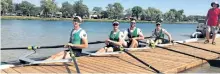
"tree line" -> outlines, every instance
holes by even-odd
[[[203,19],[206,17],[204,16],[186,16],[183,9],[181,10],[171,9],[163,14],[159,9],[153,7],[143,8],[139,6],[135,6],[132,8],[124,9],[124,8],[121,4],[117,2],[112,4],[108,4],[105,8],[105,10],[101,7],[94,7],[91,12],[87,6],[88,5],[83,4],[83,0],[76,1],[72,4],[66,1],[67,2],[63,2],[61,7],[58,7],[54,0],[42,0],[40,1],[40,5],[39,7],[27,1],[23,1],[20,3],[13,4],[12,1],[13,0],[2,0],[1,3],[1,15],[11,15],[26,16],[30,16],[49,17],[54,17],[54,15],[58,14],[62,14],[61,18],[70,18],[74,16],[80,16],[84,18],[87,18],[92,17],[96,19],[123,19],[125,20],[131,18],[135,18],[139,20],[152,21],[156,21],[160,19],[162,19],[165,21],[173,22],[192,21],[196,21],[199,19]]]

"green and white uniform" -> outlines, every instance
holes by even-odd
[[[126,37],[130,38],[139,37],[141,34],[143,37],[143,34],[141,30],[141,29],[135,27],[133,30],[129,30],[131,29],[129,27],[128,29],[124,31],[124,40]],[[131,45],[131,41],[128,42],[128,47]]]
[[[80,28],[81,29],[75,30],[74,29],[71,31],[69,43],[76,44],[80,44],[78,45],[82,44],[82,38],[88,39],[87,38],[87,36],[86,31]],[[82,50],[83,49],[79,48],[72,47],[73,51],[75,52],[76,56],[80,56],[80,55],[82,51]]]
[[[162,39],[162,43],[167,43],[169,41],[165,39],[164,40],[165,34],[165,33],[169,33],[164,29],[162,28],[159,30],[154,29],[156,30],[154,30],[152,36],[157,38],[155,38],[155,41],[159,39]]]
[[[119,31],[116,32],[112,31],[111,32],[109,36],[109,39],[114,41],[119,42],[119,39],[123,40],[123,42],[126,43],[124,39],[123,39],[124,37],[123,32]],[[108,47],[119,48],[119,46],[117,46],[111,43],[110,43],[106,46]]]

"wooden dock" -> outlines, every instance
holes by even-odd
[[[77,60],[81,73],[155,73],[155,71],[144,65],[139,62],[125,53],[120,53],[122,54],[113,55],[109,55],[92,57],[86,56],[78,58],[77,59]],[[159,48],[154,48],[156,49],[148,49],[140,51],[130,51],[131,53],[145,62],[158,70],[163,73],[176,73],[195,67],[204,63],[207,61],[185,55],[174,52]],[[73,64],[74,63],[52,63],[50,64],[41,64],[37,66],[31,66],[17,67],[9,68],[1,70],[1,74],[8,73],[76,73],[76,70]],[[173,46],[166,46],[169,48],[186,53],[201,57],[208,59],[215,59],[219,57],[219,54],[217,54],[202,50],[182,45],[177,44]],[[204,44],[203,41],[201,41],[190,43],[186,43],[188,44],[211,50],[218,52],[220,52],[220,39],[216,40],[217,45],[208,44]]]

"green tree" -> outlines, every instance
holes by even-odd
[[[99,16],[103,16],[101,14],[102,10],[103,12],[102,7],[94,7],[92,11],[94,11],[93,15],[94,14],[95,14]],[[98,16],[98,18],[99,18],[99,17]]]
[[[139,17],[142,12],[142,8],[139,6],[134,6],[132,9],[132,15],[136,17],[138,20],[139,18]]]
[[[77,16],[79,16],[83,18],[85,16],[89,17],[87,16],[89,16],[89,11],[88,7],[84,4],[83,5],[83,0],[78,0],[80,1],[76,1],[73,6],[74,11],[75,11]]]
[[[114,8],[112,4],[108,4],[106,8],[108,15],[109,20],[110,19],[113,19],[114,15]]]
[[[141,16],[141,20],[148,20],[147,14],[144,12],[142,12],[140,18]],[[144,11],[146,10],[141,10]]]
[[[151,7],[147,7],[149,8],[145,10],[145,12],[147,16],[148,18],[149,16],[149,20],[156,21],[161,18],[162,18],[162,11],[161,11],[158,9]]]
[[[175,22],[175,12],[171,11],[169,11],[165,13],[164,16],[164,20],[172,22]]]
[[[27,15],[30,16],[31,14],[31,10],[35,9],[34,8],[34,5],[30,3],[27,1],[22,1],[20,5],[19,3],[19,6],[21,10],[23,13],[23,15]]]
[[[101,18],[108,18],[108,12],[106,11],[102,11],[101,14]]]
[[[184,12],[184,10],[178,10],[178,11],[175,9],[170,9],[169,11],[164,14],[164,17],[166,21],[175,22],[183,21],[184,19],[184,15],[185,17]]]
[[[125,11],[125,16],[132,16],[132,12],[131,8],[127,9]]]
[[[99,14],[103,11],[102,8],[103,7],[94,7],[92,11],[93,11],[98,14]]]
[[[9,5],[9,3],[7,3],[7,0],[1,0],[1,15],[5,15],[8,11]]]
[[[113,4],[114,12],[113,10],[114,18],[115,19],[119,19],[123,14],[123,10],[124,10],[123,6],[119,3],[117,3],[117,2]]]
[[[8,12],[12,13],[13,11],[13,5],[12,0],[6,0],[6,1],[8,4]]]
[[[48,17],[50,13],[51,14],[52,14],[56,12],[57,8],[57,6],[54,2],[54,0],[41,0],[40,4],[41,2],[41,8],[43,11],[44,17]]]
[[[66,17],[72,17],[72,15],[74,15],[73,5],[72,5],[66,1],[67,2],[62,3],[62,6],[60,10],[61,11],[63,16]]]
[[[36,16],[40,14],[41,10],[41,8],[39,7],[35,7],[30,11],[32,16]]]
[[[178,10],[176,16],[178,19],[178,21],[183,21],[184,17],[184,10]]]

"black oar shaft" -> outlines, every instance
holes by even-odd
[[[147,66],[153,70],[157,73],[161,73],[161,72],[150,65],[138,58],[127,51],[125,50],[123,50],[124,52],[133,58],[146,66]]]
[[[219,52],[214,51],[207,49],[194,46],[187,44],[178,42],[174,42],[176,43],[187,46],[194,48],[200,49],[206,51],[218,54],[220,54]]]
[[[65,46],[63,45],[56,45],[52,46],[41,46],[37,47],[37,49],[50,48],[63,48]],[[8,50],[21,49],[28,49],[28,47],[14,47],[12,48],[1,48],[1,50]],[[94,42],[90,42],[87,44],[94,44],[105,43],[105,41],[98,41]],[[30,47],[34,47],[36,46],[32,46]]]
[[[164,49],[178,53],[186,55],[200,59],[204,60],[208,60],[207,59],[193,55],[186,53],[175,50],[168,48],[156,45],[156,47]],[[141,41],[139,42],[143,43],[148,44],[148,43]]]
[[[80,74],[80,70],[77,63],[76,58],[75,59],[76,54],[74,54],[72,49],[70,48],[69,47],[70,53],[70,55],[74,63],[74,65],[78,74]]]
[[[168,48],[156,45],[156,47],[164,49],[178,53],[186,55],[200,59],[204,60],[208,60],[207,59],[193,55],[186,53],[175,50]]]
[[[56,45],[54,46],[43,46],[38,48],[61,48],[65,46],[63,45]]]

